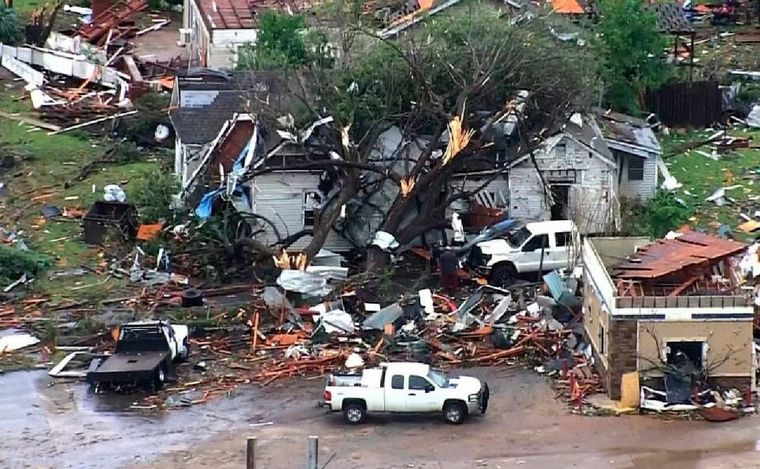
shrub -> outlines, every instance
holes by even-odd
[[[22,35],[21,21],[16,12],[12,9],[7,7],[4,3],[0,3],[0,43],[11,45],[17,44],[20,40]]]
[[[661,192],[648,204],[646,215],[649,229],[649,235],[655,238],[660,238],[672,230],[678,228],[687,222],[692,213],[692,210],[678,202],[673,194]]]
[[[0,283],[6,285],[17,280],[25,274],[33,276],[45,271],[51,266],[51,262],[49,258],[41,254],[9,246],[0,245]]]
[[[172,196],[178,193],[179,189],[179,185],[172,171],[157,171],[153,177],[141,179],[133,192],[132,200],[138,208],[142,223],[170,222],[174,217],[174,212],[172,208]]]

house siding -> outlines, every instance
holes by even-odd
[[[506,175],[488,175],[484,176],[475,176],[469,177],[457,176],[452,178],[449,182],[449,189],[451,194],[474,191],[480,189],[476,194],[488,194],[489,198],[493,198],[495,203],[494,208],[508,208],[509,204],[509,181]],[[474,196],[468,199],[454,201],[447,212],[447,217],[450,217],[454,212],[465,213],[469,211],[469,201],[478,201],[478,197]],[[489,179],[493,179],[485,186],[482,185]]]
[[[210,144],[201,145],[191,144],[183,144],[179,139],[177,143],[179,150],[175,150],[175,169],[178,168],[181,170],[177,173],[180,177],[181,186],[183,190],[188,189],[191,184],[191,178],[200,165],[204,157],[210,148]],[[179,161],[176,160],[178,157]]]
[[[205,66],[207,62],[207,53],[210,42],[210,35],[197,4],[194,0],[189,0],[186,16],[182,21],[187,21],[183,28],[191,30],[190,35],[190,51],[189,58],[191,65],[198,65]]]
[[[655,196],[657,188],[657,179],[658,175],[657,162],[658,155],[653,154],[648,158],[644,160],[644,169],[643,180],[637,181],[632,181],[628,179],[628,164],[631,158],[641,158],[636,156],[627,154],[620,152],[614,152],[620,173],[618,175],[617,181],[619,181],[618,192],[620,198],[630,199],[644,202],[651,199]]]
[[[272,222],[283,237],[297,233],[303,229],[303,197],[304,193],[316,191],[319,181],[319,173],[297,172],[279,172],[259,176],[252,180],[254,205],[254,213],[266,218]],[[353,245],[333,230],[328,236],[323,248],[337,252],[345,252],[353,249]],[[277,241],[277,237],[270,228],[257,236],[258,240],[269,244]],[[305,249],[311,238],[307,236],[299,240],[290,247],[291,250]]]
[[[564,136],[548,152],[540,151],[535,153],[536,163],[544,175],[545,180],[551,185],[548,171],[565,171],[572,170],[576,172],[576,182],[569,184],[568,215],[576,224],[583,233],[603,233],[613,228],[618,214],[614,180],[615,169],[596,155],[591,150],[570,138]],[[547,220],[551,218],[550,206],[545,196],[541,180],[531,160],[527,159],[512,168],[509,173],[510,217],[534,221]],[[557,153],[557,146],[565,145],[564,156]]]

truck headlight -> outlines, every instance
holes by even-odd
[[[471,402],[478,402],[479,398],[479,394],[470,394],[468,397],[468,401]]]

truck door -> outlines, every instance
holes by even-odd
[[[406,400],[406,412],[435,412],[440,410],[441,404],[437,402],[436,387],[425,378],[417,375],[410,375],[408,378],[408,386]]]
[[[571,233],[566,232],[549,233],[549,246],[546,248],[545,253],[543,269],[546,270],[553,270],[567,267],[567,240],[570,234]]]
[[[404,412],[406,407],[406,396],[407,392],[405,384],[406,379],[404,375],[397,374],[392,376],[390,379],[390,385],[385,387],[385,411],[392,412]]]
[[[543,263],[548,264],[549,260],[547,255],[550,248],[548,234],[535,234],[522,245],[520,253],[515,263],[518,272],[537,272],[540,267],[546,270],[551,270],[548,265],[542,265],[542,250],[544,255]]]

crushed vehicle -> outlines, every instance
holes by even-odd
[[[568,268],[574,266],[580,252],[580,235],[574,223],[569,220],[548,221],[529,223],[519,226],[497,238],[479,242],[471,248],[466,261],[467,266],[478,273],[488,277],[489,284],[496,286],[511,286],[520,274]]]
[[[468,416],[478,412],[482,414],[486,412],[490,395],[488,385],[473,377],[461,376],[455,378],[447,376],[434,370],[427,364],[410,362],[386,363],[377,368],[365,369],[360,373],[335,374],[329,375],[320,405],[334,412],[342,412],[346,421],[351,424],[360,424],[369,413],[393,413],[440,414],[447,423],[460,425]]]
[[[174,363],[185,360],[189,355],[188,328],[186,325],[174,325],[167,321],[128,322],[120,327],[117,343],[113,354],[93,359],[86,376],[87,382],[96,387],[107,386],[139,385],[156,389],[160,389],[174,371]]]

